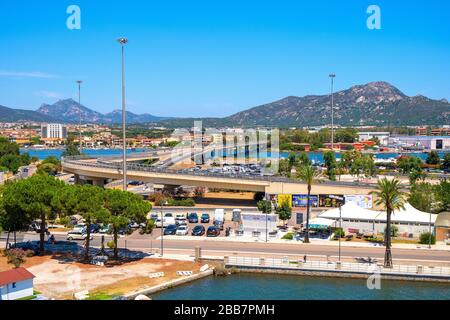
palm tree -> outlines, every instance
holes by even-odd
[[[306,229],[306,233],[304,243],[309,243],[309,228],[310,206],[310,200],[312,185],[319,182],[320,174],[315,168],[310,165],[306,165],[306,166],[301,167],[298,172],[298,176],[301,180],[307,184],[307,212]]]
[[[386,220],[385,244],[386,248],[384,262],[384,268],[392,268],[393,266],[391,248],[391,215],[395,210],[399,210],[404,208],[405,200],[405,193],[401,191],[401,187],[399,179],[388,180],[386,177],[382,179],[378,180],[377,186],[377,190],[369,193],[375,197],[375,204],[384,207],[387,213]]]

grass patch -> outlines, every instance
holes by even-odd
[[[29,296],[17,299],[15,300],[20,301],[33,300],[37,298],[37,297],[36,295],[32,295],[30,296]]]
[[[42,293],[37,290],[33,290],[33,295],[38,295]]]
[[[294,238],[294,234],[290,232],[286,234],[282,237],[282,239],[289,240],[293,240]]]
[[[89,294],[88,298],[85,300],[112,300],[112,299],[117,297],[121,295],[119,294],[110,294],[99,292],[97,293],[95,293]]]

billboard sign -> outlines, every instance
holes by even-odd
[[[338,207],[345,204],[345,201],[344,201],[337,199],[337,197],[333,197],[333,195],[326,194],[323,194],[319,195],[319,207],[323,207],[332,208]],[[345,196],[342,195],[337,195],[340,198]]]
[[[293,195],[292,198],[292,205],[295,207],[307,207],[307,195],[303,194],[299,195]],[[310,195],[310,206],[313,207],[318,207],[319,203],[319,196],[317,195]]]
[[[345,203],[353,203],[357,205],[361,208],[368,209],[372,209],[373,207],[373,199],[372,195],[345,195]]]

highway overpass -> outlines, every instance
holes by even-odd
[[[186,185],[200,187],[235,190],[258,192],[264,192],[270,194],[305,194],[307,191],[307,187],[304,183],[290,179],[278,177],[216,174],[204,172],[187,173],[170,169],[138,164],[127,163],[127,176],[129,180],[135,180],[150,183],[172,186]],[[109,162],[101,159],[91,158],[63,158],[61,162],[64,172],[75,174],[78,179],[86,181],[96,185],[103,186],[107,179],[117,180],[123,178],[122,168],[122,164],[114,161]],[[374,185],[368,184],[358,184],[346,182],[332,182],[329,181],[312,186],[314,194],[367,194],[374,189]]]

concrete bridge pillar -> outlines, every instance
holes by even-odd
[[[93,178],[92,181],[92,185],[95,186],[101,187],[103,188],[105,184],[105,179],[99,178]]]

